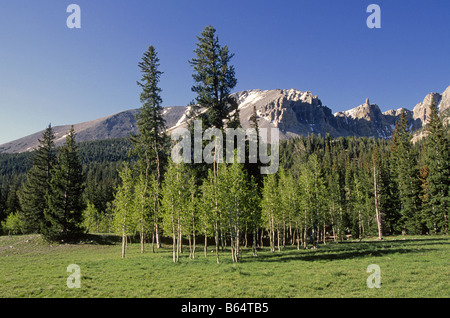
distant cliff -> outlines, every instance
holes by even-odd
[[[276,127],[280,129],[280,137],[286,139],[301,135],[320,134],[324,136],[329,133],[332,137],[343,136],[350,136],[384,138],[391,138],[397,121],[402,112],[406,112],[409,128],[413,131],[417,131],[415,139],[419,138],[424,134],[419,130],[426,124],[429,105],[433,101],[437,106],[446,123],[450,121],[450,85],[442,94],[436,93],[430,93],[411,110],[403,108],[382,112],[377,104],[370,103],[369,99],[360,105],[347,111],[332,113],[331,109],[324,105],[320,99],[309,91],[303,92],[296,89],[257,90],[246,90],[232,94],[238,101],[242,128],[248,128],[255,108],[259,127],[266,128]],[[133,109],[83,123],[74,125],[78,142],[128,137],[130,133],[136,133],[138,128],[136,122],[135,117],[139,110]],[[36,133],[0,146],[0,153],[17,153],[30,151],[36,148],[42,132]],[[165,107],[163,114],[169,131],[186,125],[188,107],[182,106]],[[62,145],[70,125],[54,127],[57,145]]]

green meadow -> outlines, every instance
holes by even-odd
[[[111,235],[90,235],[83,243],[50,245],[44,242],[39,235],[25,235],[21,236],[0,236],[0,298],[78,297],[95,298],[101,297],[202,298],[291,298],[319,297],[370,298],[378,297],[423,298],[450,297],[450,286],[448,276],[450,269],[450,238],[446,236],[389,237],[380,242],[372,239],[323,244],[317,249],[298,249],[288,245],[279,252],[271,253],[268,247],[258,250],[258,257],[254,257],[250,248],[244,248],[239,263],[233,263],[230,251],[226,249],[220,252],[221,263],[217,265],[215,255],[211,253],[205,258],[202,246],[198,246],[195,259],[191,259],[186,245],[178,263],[172,263],[171,245],[165,245],[153,253],[149,244],[141,255],[139,244],[128,244],[126,258],[121,260],[121,246],[118,238]],[[380,267],[381,288],[368,288],[366,281],[371,274],[366,271],[371,263]],[[81,271],[80,288],[68,288],[67,281],[71,274],[66,268],[71,264],[79,265]]]

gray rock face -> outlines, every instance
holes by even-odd
[[[330,109],[322,104],[320,100],[317,96],[308,91],[304,92],[295,89],[283,90],[282,89],[265,91],[255,90],[240,92],[235,94],[239,102],[240,117],[243,128],[250,127],[250,119],[253,113],[253,107],[257,108],[256,109],[258,125],[262,128],[279,128],[282,139],[300,135],[316,134],[320,133],[324,135],[328,132],[333,135],[340,135],[345,134],[345,131],[339,127],[337,122]]]
[[[429,93],[424,99],[423,101],[415,106],[413,110],[413,115],[414,119],[418,119],[422,124],[427,122],[427,115],[432,101],[435,105],[439,105],[442,96],[440,94],[436,93]]]
[[[263,91],[259,89],[237,92],[233,94],[239,105],[241,124],[244,129],[250,127],[252,114],[256,108],[258,124],[260,128],[280,128],[280,138],[285,139],[301,135],[320,134],[324,137],[328,132],[332,137],[345,136],[350,136],[384,138],[391,138],[397,121],[402,112],[406,112],[409,128],[414,131],[426,124],[428,108],[432,100],[437,105],[444,119],[448,122],[450,118],[450,85],[442,94],[436,93],[429,93],[422,102],[416,105],[412,111],[404,108],[386,111],[382,113],[378,105],[370,103],[368,97],[363,104],[349,110],[333,114],[330,108],[322,104],[321,100],[309,91],[303,92],[296,89],[279,89]],[[138,133],[135,117],[139,110],[133,109],[91,121],[74,125],[78,142],[127,137],[131,133]],[[34,134],[0,146],[0,152],[11,153],[30,151],[36,148],[43,132],[39,132]],[[186,125],[188,107],[182,106],[165,107],[163,114],[170,132]],[[62,145],[70,125],[54,127],[57,145]]]
[[[446,122],[448,122],[450,118],[450,85],[442,94],[436,93],[430,93],[425,97],[423,101],[415,106],[413,110],[413,115],[414,119],[421,123],[419,128],[423,126],[428,120],[427,116],[431,102],[438,106],[439,111],[443,116]]]

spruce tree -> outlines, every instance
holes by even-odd
[[[393,234],[402,231],[399,229],[400,209],[398,205],[399,203],[396,195],[398,190],[396,182],[393,178],[392,173],[390,156],[390,152],[385,149],[382,153],[380,148],[379,175],[379,203],[380,213],[382,217],[382,232]]]
[[[85,207],[84,201],[82,197],[84,189],[84,178],[82,170],[82,165],[78,155],[78,151],[75,139],[75,132],[72,126],[66,137],[66,143],[62,148],[58,157],[50,182],[50,190],[46,195],[47,207],[44,211],[45,221],[41,231],[45,239],[51,241],[73,239],[83,231],[82,224],[83,211]]]
[[[234,66],[229,64],[234,55],[229,52],[228,46],[221,46],[215,28],[211,26],[207,26],[198,38],[197,47],[194,52],[197,56],[189,61],[194,70],[193,78],[196,84],[191,89],[196,95],[195,102],[191,104],[191,118],[199,118],[203,120],[203,125],[207,127],[215,127],[220,129],[224,127],[224,121],[228,123],[228,127],[235,127],[239,124],[238,121],[239,115],[236,100],[230,96],[231,90],[235,87],[237,83]],[[207,110],[200,114],[203,109]]]
[[[402,232],[417,233],[420,228],[420,222],[419,218],[420,214],[420,189],[419,174],[417,162],[417,156],[413,148],[411,137],[411,133],[407,126],[406,113],[402,112],[393,135],[392,146],[393,174],[398,186],[400,206]]]
[[[151,45],[144,54],[141,61],[138,65],[142,74],[141,82],[136,82],[142,90],[140,95],[140,99],[142,106],[139,113],[136,117],[139,133],[131,138],[134,144],[132,153],[137,154],[139,159],[137,166],[140,171],[144,173],[147,184],[151,184],[151,177],[156,178],[156,191],[154,205],[155,216],[154,230],[158,248],[160,246],[158,225],[159,221],[158,213],[160,204],[159,197],[159,191],[164,170],[167,163],[169,140],[166,131],[167,129],[163,115],[163,111],[161,93],[161,89],[159,86],[160,78],[163,73],[158,69],[160,65],[155,47]]]
[[[46,198],[50,191],[50,182],[56,160],[56,153],[54,143],[55,138],[53,129],[50,124],[39,140],[39,145],[32,158],[32,166],[27,175],[26,179],[19,197],[22,210],[21,217],[25,233],[40,233],[44,223],[44,212],[48,207]]]
[[[141,170],[145,172],[147,181],[153,170],[158,181],[161,181],[162,169],[166,160],[168,143],[165,120],[163,116],[163,111],[161,93],[159,86],[160,78],[163,73],[157,69],[160,65],[156,50],[152,45],[148,49],[144,54],[141,61],[138,65],[142,74],[141,82],[136,82],[141,89],[140,100],[142,104],[140,111],[136,116],[137,124],[139,128],[139,133],[131,138],[134,143],[134,152],[138,154],[139,158],[139,163]]]
[[[442,120],[439,115],[437,107],[432,103],[430,106],[430,111],[426,128],[427,135],[426,138],[426,149],[428,160],[428,172],[426,178],[427,199],[426,204],[426,208],[428,212],[428,219],[431,224],[433,231],[437,234],[440,228],[446,235],[448,232],[448,214],[450,207],[450,150],[449,141]]]

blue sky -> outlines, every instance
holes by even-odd
[[[235,66],[238,85],[234,90],[257,89],[295,88],[315,94],[334,112],[356,107],[368,98],[384,111],[393,108],[406,107],[411,109],[430,92],[443,92],[450,83],[450,2],[446,0],[414,1],[394,0],[324,0],[318,1],[288,0],[268,1],[233,0],[223,1],[209,0],[169,1],[131,0],[127,1],[109,0],[13,0],[0,0],[0,144],[19,138],[43,129],[50,123],[55,126],[82,122],[140,106],[139,91],[136,82],[140,77],[137,65],[150,43],[155,46],[160,58],[164,106],[187,105],[194,97],[190,89],[193,83],[192,70],[187,61],[193,57],[197,35],[211,23],[217,30],[221,44],[226,44],[235,55],[232,61]],[[367,6],[373,2],[381,7],[381,29],[370,29],[366,26]],[[81,29],[68,29],[66,8],[71,2],[81,6]]]

